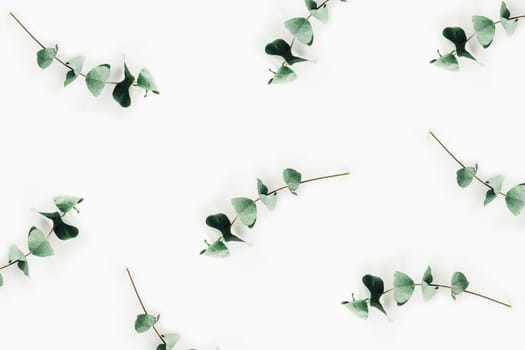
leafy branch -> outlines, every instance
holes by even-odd
[[[472,17],[472,21],[474,30],[474,34],[467,37],[463,28],[459,27],[446,27],[441,34],[455,45],[455,49],[448,53],[442,56],[438,49],[439,58],[431,60],[430,63],[443,68],[454,71],[459,70],[459,66],[458,57],[464,57],[472,60],[477,61],[475,57],[466,50],[466,45],[472,38],[476,37],[484,49],[488,48],[492,43],[495,36],[496,29],[496,25],[501,24],[507,35],[512,35],[515,31],[517,27],[519,19],[525,18],[525,15],[516,16],[512,16],[505,2],[501,2],[499,20],[493,20],[487,17],[477,15]]]
[[[502,188],[504,177],[500,175],[495,176],[485,181],[477,175],[478,169],[478,165],[471,166],[467,166],[454,155],[434,133],[430,130],[430,134],[433,138],[461,167],[456,173],[456,182],[460,187],[465,188],[469,186],[474,179],[483,185],[488,188],[484,201],[484,206],[490,203],[499,195],[505,197],[505,201],[508,208],[514,216],[518,216],[525,205],[525,183],[519,184],[513,187],[507,192],[502,192]]]
[[[63,219],[73,209],[78,212],[76,206],[82,202],[83,198],[67,196],[61,196],[53,198],[58,211],[52,212],[39,212],[40,215],[52,221],[53,226],[47,234],[35,226],[30,228],[27,241],[29,253],[23,253],[16,245],[12,245],[9,250],[8,263],[0,267],[0,271],[8,268],[16,264],[19,269],[29,278],[29,265],[27,259],[31,255],[39,257],[48,257],[54,255],[54,251],[49,242],[50,237],[54,232],[59,240],[68,240],[77,237],[79,232],[78,228],[64,222]],[[3,286],[3,278],[0,273],[0,286]]]
[[[415,283],[413,279],[403,272],[396,271],[394,275],[394,287],[385,291],[383,279],[369,274],[363,276],[362,281],[370,293],[370,297],[363,299],[355,299],[352,293],[352,301],[343,301],[342,304],[355,314],[364,319],[368,319],[369,306],[377,309],[386,315],[388,315],[381,302],[381,297],[388,293],[393,292],[397,306],[401,306],[408,302],[415,290],[415,287],[421,287],[424,301],[430,300],[437,292],[439,288],[449,289],[451,293],[451,297],[455,300],[457,295],[464,293],[479,297],[505,307],[512,308],[510,304],[498,300],[479,293],[468,290],[469,282],[465,275],[460,272],[455,272],[452,276],[450,285],[437,284],[433,282],[432,270],[428,266],[422,278],[421,283]]]
[[[270,70],[274,76],[267,83],[272,84],[289,82],[297,78],[296,73],[292,70],[291,66],[297,63],[310,61],[304,58],[295,56],[292,50],[297,40],[306,45],[311,47],[314,38],[312,26],[309,20],[313,17],[317,19],[322,23],[328,22],[328,10],[327,5],[331,0],[325,0],[319,4],[313,0],[304,0],[309,13],[306,17],[298,17],[287,20],[284,24],[293,37],[289,43],[282,39],[277,39],[267,44],[264,51],[269,55],[274,55],[282,57],[283,61],[280,67],[276,71]],[[345,3],[346,0],[339,0]]]
[[[229,256],[229,251],[225,243],[230,242],[243,242],[245,241],[232,233],[232,226],[238,219],[249,228],[253,228],[256,222],[257,216],[257,202],[262,202],[267,208],[271,210],[275,208],[277,199],[277,193],[285,189],[289,189],[292,194],[297,195],[296,191],[301,184],[332,178],[349,175],[348,172],[302,180],[302,174],[295,170],[288,168],[282,172],[285,185],[271,191],[269,191],[267,186],[259,179],[257,179],[257,187],[258,197],[254,199],[244,197],[234,198],[230,201],[237,215],[231,221],[225,213],[212,214],[206,218],[206,225],[219,231],[221,235],[216,241],[210,244],[205,240],[208,247],[200,252],[199,254],[214,257],[224,257]]]
[[[172,350],[180,339],[180,335],[175,333],[171,333],[161,334],[156,325],[159,320],[160,315],[155,316],[151,314],[149,314],[141,297],[139,293],[134,280],[129,269],[125,268],[135,294],[137,298],[143,313],[137,315],[135,322],[134,327],[137,333],[142,333],[146,332],[151,329],[153,330],[161,342],[162,343],[157,346],[156,350]]]
[[[45,69],[49,67],[55,60],[68,69],[64,82],[64,88],[70,84],[80,76],[85,79],[86,85],[88,89],[95,97],[99,96],[106,85],[114,85],[112,94],[115,101],[123,107],[128,107],[131,105],[130,88],[133,86],[141,88],[145,90],[145,97],[149,91],[159,94],[155,81],[148,69],[144,68],[141,70],[137,78],[131,73],[126,63],[124,61],[124,77],[122,81],[108,81],[111,68],[109,64],[101,64],[95,67],[86,73],[81,72],[85,60],[84,56],[77,56],[66,61],[58,57],[58,45],[51,47],[47,47],[29,31],[25,25],[10,11],[10,15],[17,23],[41,48],[37,53],[37,63],[40,68]]]

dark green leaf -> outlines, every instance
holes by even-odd
[[[231,200],[232,205],[234,208],[242,223],[250,228],[254,226],[257,216],[257,208],[255,203],[252,199],[242,197],[238,198],[235,198]]]
[[[495,35],[495,30],[496,30],[494,21],[489,18],[482,16],[473,16],[472,19],[473,24],[476,35],[480,44],[485,48],[489,47],[493,40]]]
[[[477,164],[476,163],[475,167],[466,167],[459,169],[456,173],[456,178],[457,182],[460,187],[465,188],[469,186],[472,182],[477,172],[478,168]]]
[[[285,26],[291,33],[296,39],[307,45],[311,45],[313,42],[313,34],[312,27],[309,21],[305,18],[301,17],[296,17],[298,18],[293,18],[285,22]]]
[[[292,65],[300,62],[307,61],[306,59],[299,57],[293,55],[290,45],[286,41],[282,39],[277,39],[266,45],[265,52],[270,55],[275,55],[280,56],[284,59],[287,64]]]
[[[216,257],[220,258],[229,256],[229,251],[227,247],[222,241],[218,240],[209,245],[206,250],[204,250],[199,253],[203,255],[211,257]]]
[[[214,228],[220,231],[225,241],[228,242],[233,241],[244,242],[243,240],[232,234],[231,229],[232,224],[228,218],[225,214],[219,213],[220,214],[211,215],[206,218],[206,222],[207,226]]]
[[[49,67],[55,58],[58,50],[58,46],[54,48],[46,48],[42,49],[37,52],[37,64],[38,64],[40,68],[44,69]]]
[[[413,293],[415,288],[415,284],[413,280],[409,276],[402,272],[396,271],[394,275],[394,297],[398,306],[405,304],[409,300]]]
[[[160,94],[155,81],[152,75],[147,68],[143,68],[139,74],[138,78],[137,79],[137,86],[141,87],[147,91],[151,91],[156,94]]]
[[[257,186],[259,197],[265,206],[269,208],[270,209],[274,209],[276,205],[277,197],[277,192],[273,192],[272,194],[268,195],[268,189],[266,185],[259,179],[257,179]]]
[[[311,0],[305,0],[305,4],[312,16],[316,18],[323,23],[327,23],[328,19],[328,9],[326,5],[327,4],[325,4],[320,7],[318,5],[315,1]]]
[[[509,19],[511,15],[510,11],[507,6],[505,2],[503,0],[500,7],[500,17],[502,18]]]
[[[504,177],[500,175],[487,180],[486,183],[492,187],[492,188],[487,191],[485,196],[484,205],[486,205],[493,201],[501,191]]]
[[[355,300],[351,301],[346,301],[341,304],[345,305],[350,311],[356,315],[361,318],[366,319],[368,318],[368,305],[366,301],[364,300]]]
[[[296,79],[297,77],[296,73],[290,68],[286,66],[282,66],[274,73],[274,77],[268,81],[268,84],[276,84],[290,82]]]
[[[466,277],[463,273],[459,272],[455,272],[452,277],[451,284],[451,294],[453,299],[456,299],[456,296],[464,291],[469,285],[469,283]]]
[[[439,287],[430,285],[433,281],[432,271],[430,266],[428,266],[424,273],[422,280],[421,286],[424,300],[427,301],[429,300],[436,294]]]
[[[58,196],[53,199],[56,207],[63,213],[65,214],[69,212],[70,210],[74,209],[78,211],[76,207],[76,205],[81,203],[83,200],[83,198],[71,196]]]
[[[94,68],[88,72],[85,79],[87,87],[91,93],[95,96],[99,96],[101,92],[105,86],[107,80],[108,80],[110,72],[110,64],[103,64]]]
[[[114,100],[118,102],[121,106],[125,108],[131,106],[131,99],[129,91],[135,80],[135,78],[129,70],[126,63],[124,63],[124,74],[125,76],[123,80],[116,85],[112,93]]]
[[[284,181],[291,193],[296,194],[296,191],[300,185],[302,176],[299,172],[293,169],[289,168],[288,168],[283,171],[283,177]]]
[[[505,197],[506,204],[510,211],[515,215],[519,215],[522,209],[525,205],[525,184],[519,184],[508,191]]]
[[[28,237],[28,247],[30,252],[35,256],[41,257],[45,257],[52,256],[54,252],[46,236],[36,227],[32,227],[29,232]]]
[[[458,27],[448,27],[443,30],[443,36],[455,44],[457,56],[469,58],[473,60],[477,60],[464,48],[466,47],[467,39],[465,32],[462,28]]]
[[[52,212],[50,213],[40,212],[40,214],[49,219],[53,221],[53,230],[57,237],[61,240],[68,240],[77,237],[80,231],[75,227],[71,225],[64,223],[61,216],[60,212]]]
[[[147,314],[139,314],[136,319],[135,324],[135,328],[136,332],[141,333],[143,333],[147,331],[158,322],[159,318],[159,316],[155,316]]]
[[[10,247],[8,259],[9,263],[17,262],[17,267],[27,276],[29,276],[29,269],[26,257],[22,251],[15,245],[13,245]]]
[[[84,61],[84,57],[83,56],[79,56],[72,59],[65,63],[68,65],[72,68],[67,72],[65,81],[64,82],[64,87],[65,87],[71,83],[80,75]]]
[[[365,275],[362,279],[363,284],[365,285],[370,292],[371,296],[370,297],[370,306],[374,307],[378,309],[386,315],[386,312],[380,301],[380,299],[384,292],[384,284],[382,279],[378,277],[371,275]]]
[[[441,56],[437,59],[432,60],[430,63],[442,68],[452,71],[456,71],[459,70],[459,64],[457,59],[454,53],[449,53],[442,56]]]

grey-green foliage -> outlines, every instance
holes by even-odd
[[[39,257],[48,257],[54,255],[54,251],[49,241],[49,237],[53,232],[60,240],[65,240],[75,238],[79,232],[76,227],[64,222],[64,218],[73,208],[78,212],[76,206],[82,202],[84,198],[71,196],[57,196],[53,200],[58,211],[54,212],[40,212],[41,215],[50,220],[53,224],[49,234],[45,235],[42,230],[34,226],[30,228],[27,237],[27,241],[28,253],[24,254],[16,245],[12,245],[9,250],[8,260],[8,264],[4,266],[0,269],[6,268],[12,265],[16,264],[19,269],[23,271],[26,276],[29,276],[29,267],[27,257],[31,255]],[[3,286],[3,279],[0,274],[0,286]]]
[[[420,286],[423,294],[423,298],[426,302],[431,299],[437,291],[440,285],[433,284],[432,269],[428,266],[424,273],[420,284],[416,284],[412,278],[405,273],[397,271],[394,275],[394,285],[392,289],[385,291],[383,280],[379,277],[368,274],[362,277],[362,281],[370,293],[368,297],[356,300],[352,293],[352,301],[343,301],[342,304],[359,317],[364,319],[368,319],[368,306],[375,307],[386,315],[386,311],[380,299],[388,292],[393,291],[395,300],[398,306],[402,306],[409,301],[413,294],[416,286]],[[450,288],[454,300],[457,295],[465,291],[469,284],[464,274],[457,272],[453,274]]]
[[[269,209],[275,209],[277,198],[277,190],[269,191],[268,188],[261,179],[257,179],[257,192],[259,196],[256,200],[244,197],[233,198],[231,202],[234,210],[237,215],[234,220],[239,219],[246,227],[253,228],[257,220],[257,202],[260,201]],[[219,238],[210,244],[206,242],[207,248],[200,252],[201,255],[213,257],[224,257],[229,256],[229,250],[225,243],[230,242],[244,242],[243,240],[232,233],[232,223],[226,214],[222,213],[210,215],[206,218],[206,225],[220,232]],[[283,179],[288,189],[293,193],[297,190],[301,182],[302,174],[293,169],[288,168],[283,171]]]
[[[110,84],[115,85],[112,94],[115,101],[122,107],[129,107],[131,103],[130,89],[134,86],[144,89],[146,95],[149,90],[158,95],[159,93],[155,80],[150,72],[145,67],[141,71],[136,79],[124,61],[124,77],[122,81],[118,82],[108,82],[111,72],[111,66],[108,64],[102,64],[95,67],[90,70],[85,74],[82,73],[82,69],[85,59],[83,56],[78,56],[66,61],[65,65],[68,69],[64,82],[64,87],[68,86],[80,76],[84,76],[86,85],[89,91],[96,97],[100,96],[106,85]],[[58,47],[53,48],[46,48],[42,49],[37,52],[37,64],[43,69],[48,68],[57,57]]]
[[[135,330],[139,333],[143,333],[147,331],[153,327],[158,321],[160,317],[158,316],[160,315],[155,316],[148,314],[138,314],[136,318],[134,325]]]
[[[439,57],[430,61],[430,63],[448,70],[455,71],[459,69],[458,57],[462,57],[477,60],[472,54],[466,50],[466,43],[475,36],[483,48],[488,48],[492,43],[494,39],[496,31],[496,24],[500,23],[508,35],[512,35],[515,32],[518,22],[520,16],[512,17],[506,3],[502,2],[500,6],[499,17],[499,21],[495,21],[485,16],[473,15],[472,22],[474,35],[467,37],[464,29],[460,27],[446,27],[441,34],[454,45],[454,49],[448,53],[441,55],[438,50]]]
[[[274,55],[279,56],[284,60],[276,71],[270,70],[274,75],[268,82],[268,84],[275,84],[293,81],[297,76],[291,66],[297,63],[308,61],[307,59],[301,57],[295,56],[292,49],[296,40],[308,46],[312,45],[314,38],[313,27],[310,19],[313,17],[323,23],[328,22],[328,11],[327,4],[330,0],[325,1],[318,3],[312,0],[305,0],[305,6],[309,13],[306,17],[298,17],[292,18],[284,22],[284,26],[294,38],[289,43],[283,39],[276,39],[269,43],[265,47],[265,52],[269,55]],[[341,0],[343,3],[347,0]]]
[[[504,195],[507,208],[515,215],[519,215],[525,204],[525,184],[520,184],[513,187],[505,194],[501,192],[504,178],[503,176],[497,175],[484,182],[489,188],[485,195],[484,206],[490,203],[500,194]],[[477,164],[473,167],[461,167],[456,173],[456,179],[459,186],[463,188],[468,187],[472,182],[475,177],[478,170]]]

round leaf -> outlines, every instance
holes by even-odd
[[[455,272],[452,277],[451,284],[451,294],[454,300],[455,298],[456,300],[456,295],[457,295],[463,292],[469,285],[469,283],[466,277],[463,273],[459,272]]]
[[[80,75],[84,61],[84,57],[83,56],[80,56],[73,58],[67,62],[66,63],[73,69],[71,69],[67,72],[65,81],[64,82],[64,87],[68,86],[71,83]]]
[[[489,47],[492,42],[494,38],[495,32],[495,23],[489,18],[482,16],[472,16],[472,20],[475,32],[479,42],[485,48]]]
[[[519,215],[522,209],[525,205],[525,184],[520,184],[510,189],[506,194],[505,199],[508,209],[515,215]]]
[[[487,180],[486,183],[492,187],[492,188],[487,191],[485,196],[484,205],[486,205],[493,201],[497,196],[500,192],[502,187],[504,177],[500,175]]]
[[[104,87],[106,82],[109,77],[110,71],[110,64],[103,64],[96,67],[89,71],[86,75],[85,81],[88,88],[91,93],[95,96],[99,96]]]
[[[429,300],[436,294],[439,287],[430,285],[433,281],[432,271],[430,267],[431,266],[428,266],[424,273],[422,280],[421,286],[424,300],[427,301]]]
[[[342,303],[346,307],[356,315],[361,318],[366,319],[368,318],[368,305],[366,301],[364,300],[355,300],[350,302],[346,301]]]
[[[257,216],[257,208],[255,203],[252,199],[241,197],[237,198],[233,198],[231,202],[233,206],[235,211],[238,215],[243,224],[244,224],[250,228],[254,226]]]
[[[42,49],[37,52],[37,64],[38,64],[40,68],[44,69],[49,67],[52,63],[56,56],[58,49],[57,47],[53,48],[46,48]]]
[[[140,72],[138,77],[137,80],[137,86],[141,87],[147,91],[151,91],[156,94],[159,94],[159,92],[155,81],[150,71],[145,68],[143,68]]]
[[[273,192],[272,194],[268,195],[268,189],[260,179],[257,179],[257,186],[259,197],[265,206],[271,210],[275,209],[277,198],[277,192]]]
[[[290,32],[293,36],[303,43],[310,46],[313,42],[313,34],[312,27],[309,21],[305,18],[301,17],[296,17],[298,18],[293,18],[285,22],[285,26]]]
[[[285,183],[290,191],[294,194],[296,194],[296,190],[297,190],[301,182],[302,174],[297,171],[293,169],[289,168],[288,168],[283,171],[283,178]]]
[[[456,57],[453,53],[449,53],[441,56],[437,59],[432,60],[430,63],[442,68],[452,71],[456,71],[459,70],[459,65],[458,61]]]
[[[474,167],[466,167],[459,169],[456,173],[456,178],[457,182],[460,187],[465,188],[469,186],[472,182],[476,174],[478,169],[477,165]]]
[[[147,331],[157,323],[159,319],[159,316],[155,316],[147,314],[139,314],[136,319],[135,324],[135,328],[136,332],[141,333],[143,333]]]
[[[12,245],[10,248],[8,258],[9,263],[17,262],[17,267],[27,276],[29,276],[29,269],[26,257],[22,251],[15,245]]]
[[[53,256],[54,252],[46,236],[36,227],[32,227],[29,232],[28,237],[28,247],[30,252],[34,255],[40,257],[44,257]]]
[[[327,23],[328,19],[328,9],[326,5],[327,4],[320,6],[322,7],[318,7],[318,5],[315,1],[311,0],[305,0],[305,4],[311,15],[323,23]]]
[[[407,275],[401,272],[396,271],[394,275],[394,297],[398,306],[405,304],[409,300],[413,293],[415,288],[415,284],[413,280]]]
[[[229,251],[227,247],[222,241],[218,240],[209,245],[207,249],[204,250],[199,254],[211,257],[215,257],[220,258],[229,256]]]
[[[274,77],[268,81],[268,84],[274,84],[285,83],[290,82],[296,79],[297,77],[296,73],[290,68],[286,66],[282,66],[274,73]]]

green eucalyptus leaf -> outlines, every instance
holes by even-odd
[[[454,53],[451,53],[453,52],[443,55],[438,58],[431,61],[429,62],[441,68],[443,68],[451,71],[455,71],[459,70],[459,64],[457,59]]]
[[[469,283],[466,277],[463,273],[459,272],[455,272],[452,277],[451,284],[451,294],[453,299],[456,299],[456,296],[464,291],[469,285]]]
[[[511,14],[509,9],[504,1],[502,1],[500,8],[500,18],[510,19]]]
[[[75,227],[71,225],[67,224],[63,222],[61,214],[58,212],[48,212],[50,213],[42,212],[38,212],[43,216],[53,221],[53,230],[57,237],[61,240],[67,240],[72,239],[77,237],[80,231]]]
[[[402,272],[396,271],[394,275],[394,297],[398,306],[405,304],[409,300],[413,293],[415,288],[415,284],[413,280],[409,276]]]
[[[228,218],[225,214],[220,213],[218,214],[211,215],[206,218],[206,225],[220,231],[225,241],[228,242],[233,241],[244,242],[243,240],[236,236],[232,234],[231,229],[232,224]]]
[[[489,18],[482,16],[472,16],[472,20],[475,32],[479,42],[484,48],[488,48],[491,44],[494,38],[495,34],[495,30],[496,30],[494,21]]]
[[[519,215],[522,209],[525,205],[525,184],[519,184],[509,190],[506,194],[505,199],[508,208],[515,216]]]
[[[114,89],[112,94],[115,101],[125,108],[131,106],[131,99],[129,91],[131,87],[135,81],[135,78],[129,70],[127,65],[128,64],[124,63],[124,79],[116,85]]]
[[[283,177],[284,181],[291,193],[296,194],[296,191],[300,185],[302,177],[302,174],[295,170],[290,168],[288,168],[283,171]]]
[[[22,272],[23,270],[24,275],[29,276],[29,268],[25,254],[15,245],[12,245],[10,248],[8,258],[9,263],[17,262],[17,266]]]
[[[157,350],[172,350],[180,339],[180,335],[176,334],[163,334],[161,336],[165,343],[158,345]]]
[[[257,208],[255,202],[251,199],[243,197],[233,198],[231,201],[233,207],[235,211],[239,217],[242,223],[250,228],[252,228],[255,224],[257,216]]]
[[[143,333],[147,331],[157,323],[159,319],[159,316],[155,316],[147,314],[138,314],[134,326],[137,333]]]
[[[58,47],[53,48],[44,48],[38,51],[37,54],[37,63],[40,68],[44,69],[49,67],[52,63],[55,58],[58,51]]]
[[[313,32],[311,24],[306,18],[300,17],[296,17],[298,18],[293,18],[285,22],[285,26],[296,39],[303,43],[307,45],[312,45],[313,41]]]
[[[430,300],[437,292],[437,291],[439,287],[430,285],[433,281],[432,271],[430,266],[428,266],[424,273],[422,280],[421,287],[423,295],[423,299],[426,301]]]
[[[448,27],[443,30],[443,36],[455,44],[457,56],[461,57],[465,57],[474,60],[476,60],[466,49],[467,38],[465,32],[462,28],[458,27]]]
[[[384,283],[382,279],[378,277],[372,275],[368,275],[363,276],[362,281],[369,291],[371,295],[370,298],[370,306],[374,307],[378,309],[386,315],[387,314],[385,310],[380,301],[380,299],[384,292]]]
[[[315,1],[311,0],[305,0],[305,4],[311,15],[323,23],[327,23],[328,21],[328,9],[326,5],[327,4],[325,4],[320,7],[318,5]]]
[[[0,274],[0,287],[2,287],[4,283],[2,274]]]
[[[30,252],[35,256],[41,257],[45,257],[52,256],[54,252],[47,238],[42,231],[35,227],[32,227],[28,234],[28,247]]]
[[[207,248],[200,252],[200,255],[203,255],[211,257],[215,257],[219,258],[226,257],[230,255],[229,251],[227,247],[222,241],[218,240],[208,246]]]
[[[78,213],[78,209],[75,207],[82,202],[83,202],[83,198],[79,197],[71,196],[58,196],[53,199],[56,207],[63,213],[65,214],[69,212],[70,210],[75,209]]]
[[[95,96],[99,96],[101,93],[109,77],[110,71],[110,64],[102,64],[90,70],[86,75],[85,81],[88,88],[91,93]]]
[[[500,175],[497,176],[489,179],[486,183],[491,186],[491,190],[490,188],[486,193],[485,199],[484,201],[484,205],[486,205],[493,201],[501,191],[504,177]]]
[[[281,66],[274,74],[273,78],[268,81],[268,84],[277,84],[290,82],[296,79],[297,77],[296,73],[290,68],[286,66]]]
[[[509,20],[505,18],[500,18],[502,26],[507,34],[508,35],[513,35],[517,27],[518,23],[518,19],[515,19]]]
[[[457,182],[460,187],[465,188],[469,186],[472,182],[474,178],[476,175],[478,168],[477,164],[476,163],[475,167],[464,167],[460,169],[456,172],[456,178]]]
[[[291,49],[290,45],[286,41],[282,39],[277,39],[266,45],[265,52],[269,55],[273,55],[280,56],[284,59],[287,64],[292,65],[296,63],[303,62],[308,60],[300,57],[294,56]]]
[[[351,301],[345,301],[341,303],[346,307],[353,313],[359,317],[365,319],[369,318],[368,317],[368,305],[366,301],[367,300],[355,300]]]
[[[140,72],[138,77],[137,80],[137,86],[138,86],[146,90],[146,92],[151,91],[156,94],[160,93],[157,87],[155,80],[149,70],[145,68],[143,68]]]
[[[277,199],[277,192],[274,192],[270,194],[268,194],[268,189],[266,185],[265,186],[261,179],[257,179],[257,188],[259,197],[263,203],[266,207],[272,210],[275,208]]]
[[[65,63],[71,67],[71,69],[66,73],[66,77],[64,83],[64,87],[68,86],[71,83],[81,74],[81,72],[84,62],[85,58],[82,56],[72,58],[69,61]]]

